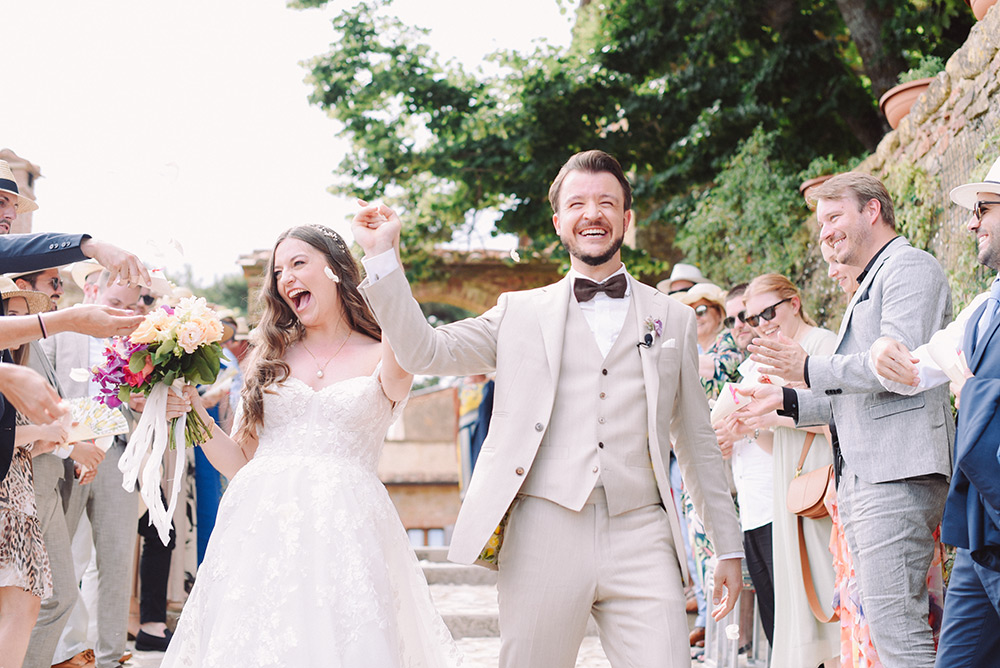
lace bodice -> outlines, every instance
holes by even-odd
[[[392,404],[383,392],[377,375],[346,379],[315,391],[299,379],[290,378],[264,394],[264,418],[255,459],[274,456],[287,457],[296,455],[337,457],[375,473],[386,433],[394,417]]]

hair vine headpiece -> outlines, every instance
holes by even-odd
[[[333,240],[334,243],[346,254],[350,255],[349,249],[341,235],[332,229],[320,224],[312,224],[309,226],[318,230],[325,236]]]

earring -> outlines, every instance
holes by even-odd
[[[334,273],[332,269],[327,265],[324,269],[325,274],[332,282],[339,284],[341,279],[338,275]]]

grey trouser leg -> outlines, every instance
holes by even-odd
[[[49,668],[53,662],[53,656],[61,633],[78,595],[78,585],[74,570],[70,538],[66,522],[61,491],[63,485],[74,485],[75,481],[63,481],[64,461],[52,455],[40,455],[34,459],[34,482],[37,510],[51,567],[53,580],[53,591],[50,597],[42,601],[36,625],[33,629],[24,663],[24,668]]]
[[[929,617],[927,577],[934,547],[933,533],[941,521],[948,485],[943,476],[934,475],[876,484],[863,482],[846,465],[837,498],[849,548],[853,557],[863,606],[876,650],[885,668],[932,668],[935,663],[935,651]]]

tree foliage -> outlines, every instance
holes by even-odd
[[[739,166],[738,151],[767,149],[774,187],[790,187],[792,177],[819,155],[842,161],[872,149],[887,129],[874,103],[888,70],[895,76],[927,54],[948,56],[964,39],[973,20],[963,0],[776,0],[766,3],[725,0],[624,0],[610,3],[580,3],[572,45],[564,50],[543,46],[530,53],[500,52],[491,56],[499,74],[470,73],[455,63],[443,63],[426,44],[425,33],[392,17],[389,0],[365,0],[342,11],[333,22],[332,49],[309,62],[312,100],[334,118],[354,148],[342,165],[335,191],[366,198],[386,197],[406,212],[408,263],[431,263],[427,250],[470,221],[470,212],[498,211],[497,231],[519,234],[526,251],[552,249],[554,239],[546,189],[562,163],[573,152],[598,147],[618,156],[634,182],[639,225],[676,229],[681,238],[693,215],[747,205],[730,176]],[[646,259],[636,254],[629,259],[647,271],[660,270],[673,249],[652,246]],[[320,6],[325,0],[298,0],[295,6]],[[721,189],[707,205],[704,193],[714,186]],[[722,191],[737,199],[723,204]]]

